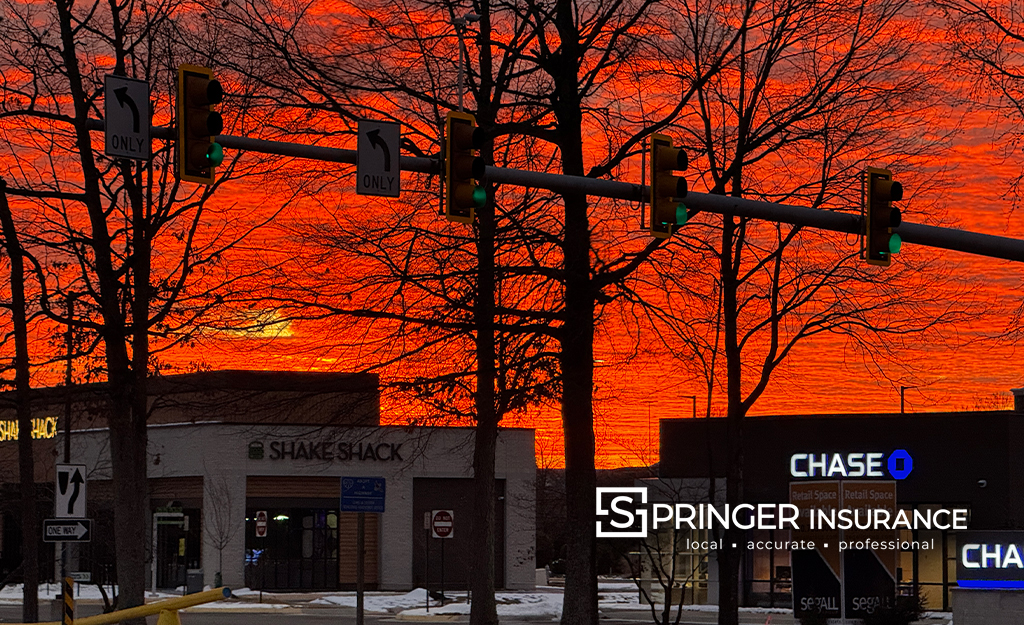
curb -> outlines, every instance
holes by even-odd
[[[224,613],[239,614],[246,613],[259,614],[282,613],[291,613],[296,610],[302,610],[298,607],[290,605],[276,608],[270,607],[240,607],[214,608],[198,606],[179,610],[179,612],[190,613]]]
[[[460,614],[409,614],[404,611],[399,613],[395,616],[396,620],[410,622],[468,622],[468,616]]]

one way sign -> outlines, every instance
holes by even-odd
[[[86,518],[86,466],[82,464],[56,464],[55,502],[55,516],[59,518]]]
[[[92,520],[88,519],[77,520],[49,519],[43,520],[43,536],[44,542],[91,542],[91,526]]]

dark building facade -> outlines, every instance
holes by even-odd
[[[1024,528],[1024,403],[1017,390],[1016,410],[901,414],[868,414],[747,417],[743,425],[743,499],[745,503],[788,503],[790,483],[814,480],[852,480],[868,476],[845,476],[839,471],[828,472],[835,456],[860,463],[871,454],[878,479],[895,481],[898,507],[909,510],[966,508],[969,512],[969,530],[1011,530]],[[726,477],[727,433],[725,419],[662,419],[660,475],[661,480],[688,480]],[[933,609],[949,608],[951,588],[956,587],[956,534],[955,530],[900,530],[900,539],[934,541],[935,548],[906,550],[899,554],[899,584],[906,589],[919,586]],[[791,570],[788,550],[747,550],[742,572],[745,603],[787,605]],[[911,470],[901,479],[894,479],[885,461],[900,449],[912,460],[906,467],[901,459],[897,476],[907,467]],[[750,540],[787,539],[786,531],[748,531]]]
[[[350,589],[356,584],[357,513],[340,505],[346,482],[381,480],[384,510],[367,514],[365,543],[367,588],[389,590],[434,587],[445,579],[449,588],[466,585],[471,558],[469,525],[473,508],[472,470],[473,428],[382,425],[377,375],[235,370],[157,377],[149,381],[147,494],[151,515],[149,586],[155,589],[183,587],[191,571],[210,585],[296,591]],[[70,462],[85,468],[86,517],[92,521],[92,540],[69,549],[68,570],[90,573],[94,582],[114,581],[113,491],[104,384],[38,389],[33,395],[35,479],[39,514],[46,519],[54,513],[55,465],[62,457],[65,424],[70,426]],[[501,430],[496,453],[497,523],[496,554],[498,584],[507,588],[532,588],[535,581],[533,507],[536,469],[533,430],[510,428]],[[23,540],[17,491],[17,428],[10,394],[0,394],[0,489],[6,495],[0,505],[0,577],[17,578]],[[445,541],[431,536],[424,523],[438,509],[454,517],[454,530]],[[43,579],[55,579],[55,549],[43,543]]]

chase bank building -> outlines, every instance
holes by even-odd
[[[356,585],[357,512],[341,511],[342,478],[383,478],[384,513],[365,515],[366,584],[368,589],[397,590],[437,586],[443,574],[448,589],[467,585],[471,558],[473,428],[380,426],[378,382],[375,375],[247,371],[221,371],[154,378],[150,382],[148,494],[152,516],[153,557],[149,587],[173,588],[185,585],[187,574],[201,575],[205,584],[287,591],[349,589]],[[73,388],[71,397],[58,388],[40,390],[33,407],[45,430],[48,417],[62,421],[66,402],[72,406],[71,462],[87,466],[88,517],[93,519],[93,540],[72,550],[70,570],[91,571],[95,582],[112,576],[113,552],[111,467],[102,385]],[[535,582],[535,459],[533,430],[505,428],[499,432],[496,463],[497,523],[495,551],[497,586],[511,589],[532,589]],[[54,433],[36,441],[36,480],[44,493],[53,482],[54,458],[62,447],[62,422]],[[0,562],[4,569],[20,560],[16,511],[4,511]],[[16,443],[0,447],[4,488],[16,488]],[[452,531],[446,540],[432,537],[429,517],[436,510],[450,510]],[[38,509],[45,515],[50,504],[42,503]]]
[[[899,548],[896,554],[877,552],[879,558],[894,557],[893,581],[903,595],[920,591],[930,609],[950,610],[955,589],[977,583],[971,580],[958,585],[958,579],[982,565],[984,540],[968,539],[966,570],[958,555],[958,541],[975,532],[1001,532],[1024,536],[1024,389],[1014,389],[1015,410],[899,414],[799,415],[744,418],[742,501],[749,504],[799,503],[794,496],[815,488],[852,489],[870,482],[891,484],[897,509],[936,520],[928,529],[898,530]],[[655,490],[655,501],[677,499],[701,503],[713,495],[716,506],[724,503],[728,453],[726,419],[662,419],[659,478],[637,482]],[[746,537],[756,548],[743,550],[741,569],[741,605],[792,606],[794,575],[798,564],[785,542],[798,538],[791,530],[750,529]],[[714,551],[698,547],[678,552],[679,566],[697,573],[680,585],[688,603],[718,603],[718,574]],[[951,510],[966,511],[968,532],[954,529]],[[1017,585],[1024,589],[1024,569],[1019,569]]]

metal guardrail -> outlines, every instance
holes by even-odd
[[[222,587],[198,593],[158,601],[140,606],[118,610],[109,613],[73,619],[74,625],[112,625],[125,620],[155,615],[159,615],[157,625],[180,625],[178,610],[225,599],[231,596],[230,589],[226,587]],[[61,625],[60,621],[35,624],[38,625]]]

